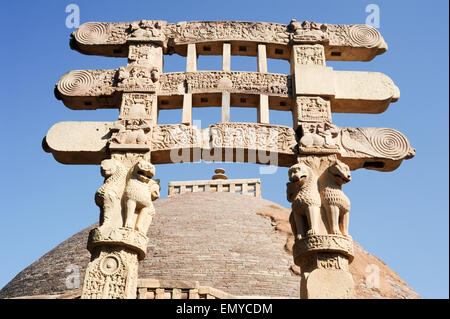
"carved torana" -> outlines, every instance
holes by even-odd
[[[160,20],[144,20],[119,23],[87,22],[71,34],[71,48],[85,54],[128,58],[127,65],[111,70],[74,70],[63,75],[55,87],[55,96],[73,110],[118,109],[119,115],[116,122],[64,122],[56,124],[49,130],[43,142],[43,148],[63,164],[100,164],[104,183],[95,194],[95,202],[100,210],[99,226],[90,232],[87,248],[92,253],[84,281],[82,298],[137,298],[138,261],[145,258],[148,239],[146,234],[155,214],[153,203],[160,195],[159,181],[154,179],[156,164],[207,161],[227,161],[265,164],[288,167],[287,200],[292,203],[290,222],[295,239],[293,250],[294,263],[301,267],[300,298],[354,298],[354,282],[347,268],[353,257],[353,242],[349,232],[350,200],[343,192],[344,185],[351,180],[351,170],[363,168],[384,171],[394,171],[404,160],[414,157],[415,150],[403,134],[393,129],[340,127],[332,123],[332,113],[381,113],[400,98],[400,90],[389,77],[377,72],[334,71],[325,61],[368,61],[387,50],[387,45],[378,30],[368,25],[337,25],[291,19],[290,24],[231,21],[199,21],[172,23]],[[194,193],[204,186],[205,191],[253,192],[257,198],[262,194],[258,180],[230,182],[219,169],[212,182],[190,185],[180,182],[171,185],[170,195],[186,193],[189,185]],[[192,107],[221,107],[222,121],[203,129],[193,126]],[[231,55],[253,56],[257,58],[258,72],[231,71]],[[166,54],[177,54],[186,58],[186,72],[163,73],[163,61]],[[222,69],[213,71],[196,70],[198,55],[222,55]],[[233,122],[232,106],[257,108],[257,118],[254,123]],[[270,124],[269,110],[292,112],[292,127]],[[269,73],[266,58],[289,60],[290,74]],[[182,109],[181,118],[165,125],[158,124],[159,113],[168,109]]]

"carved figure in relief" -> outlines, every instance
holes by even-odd
[[[318,177],[310,167],[303,163],[294,164],[288,171],[290,181],[287,185],[287,200],[292,203],[292,211],[290,217],[290,222],[295,238],[300,239],[308,235],[313,235],[318,233],[318,222],[320,218],[321,204],[320,194],[318,188]]]
[[[149,140],[149,136],[148,134],[151,130],[151,126],[144,121],[140,120],[129,120],[124,122],[117,122],[112,129],[115,132],[110,141],[110,142],[120,144],[146,144]]]
[[[124,200],[125,208],[124,215],[125,222],[123,226],[134,229],[146,234],[147,230],[150,225],[155,212],[152,201],[156,200],[159,196],[159,184],[152,179],[155,173],[155,168],[149,161],[141,160],[135,164],[133,168],[125,189]]]
[[[143,67],[130,67],[126,68],[124,67],[120,67],[117,72],[117,86],[124,89],[133,90],[139,89],[140,90],[145,90],[154,89],[155,87],[154,83],[158,81],[160,77],[160,73],[158,68],[154,68],[150,69]]]
[[[130,75],[128,71],[125,67],[119,67],[117,76],[118,82],[122,83],[126,81],[130,76]]]
[[[129,26],[127,31],[129,32],[131,37],[134,38],[153,38],[162,36],[161,24],[157,21],[156,22],[152,21],[145,20],[141,20],[138,24],[138,22],[132,22]]]
[[[314,22],[303,21],[302,23],[298,22],[293,18],[288,26],[288,31],[292,32],[295,40],[307,41],[311,41],[326,40],[326,36],[325,32],[327,31],[327,25]]]
[[[349,236],[348,231],[349,221],[350,201],[342,190],[342,185],[352,180],[349,167],[344,163],[340,161],[336,161],[325,173],[325,177],[324,184],[320,186],[321,190],[320,193],[324,207],[326,211],[331,234],[341,234],[345,236]]]
[[[338,148],[334,139],[339,133],[339,129],[333,125],[326,123],[321,124],[302,125],[303,136],[301,138],[299,143],[301,147],[310,148],[324,148],[333,149]]]
[[[153,68],[151,71],[151,79],[153,83],[157,82],[158,81],[160,77],[160,73],[158,69],[157,68]]]
[[[107,228],[114,228],[122,226],[121,202],[125,187],[127,174],[127,170],[125,168],[120,162],[113,159],[106,159],[101,162],[101,173],[105,180],[103,185],[98,190],[95,195],[95,203],[100,209],[100,229]]]

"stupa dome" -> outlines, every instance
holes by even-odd
[[[201,286],[208,286],[234,296],[249,296],[298,298],[300,293],[298,269],[293,263],[291,250],[292,238],[288,221],[290,210],[265,199],[233,193],[217,192],[213,193],[199,192],[171,196],[155,201],[156,215],[148,232],[149,241],[147,257],[139,264],[139,279],[145,278],[172,281],[198,281]],[[66,266],[71,265],[79,265],[81,285],[90,256],[86,246],[89,231],[97,225],[92,225],[66,240],[21,272],[0,291],[0,298],[33,296],[47,297],[66,294],[75,298],[80,292],[66,288]],[[357,298],[420,298],[414,291],[378,258],[370,254],[355,242],[355,258],[349,269],[354,279]],[[379,288],[371,287],[367,283],[367,266],[379,268],[380,276]]]

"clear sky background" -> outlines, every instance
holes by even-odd
[[[54,86],[61,76],[69,70],[115,68],[126,64],[126,59],[108,58],[83,55],[69,48],[69,35],[73,30],[66,28],[66,6],[73,2],[80,7],[81,23],[92,21],[118,22],[145,19],[159,19],[174,22],[196,20],[234,20],[288,23],[292,18],[336,24],[364,24],[367,16],[364,8],[372,2],[380,7],[380,30],[389,47],[389,51],[370,62],[327,62],[335,70],[374,71],[385,73],[392,78],[401,91],[400,100],[380,115],[333,114],[333,122],[339,126],[380,127],[394,128],[405,134],[417,151],[415,158],[404,162],[396,171],[387,173],[361,169],[353,172],[353,181],[343,187],[352,202],[350,229],[353,238],[393,269],[417,292],[425,298],[448,298],[449,268],[449,219],[448,170],[449,166],[448,13],[448,1],[302,1],[298,0],[254,1],[174,1],[2,1],[0,10],[1,40],[0,60],[2,72],[0,79],[1,120],[4,136],[0,160],[2,170],[0,184],[1,212],[0,235],[0,288],[23,269],[64,240],[98,220],[98,209],[94,202],[94,194],[102,182],[98,166],[78,166],[62,165],[41,149],[41,142],[50,126],[61,121],[115,121],[118,115],[118,110],[71,111],[53,97]],[[280,168],[274,175],[259,175],[259,165],[235,163],[194,163],[190,164],[157,165],[157,178],[161,179],[162,197],[167,196],[167,182],[177,180],[209,179],[217,167],[225,168],[229,178],[261,178],[263,197],[289,208],[285,193],[288,168]],[[220,107],[202,110],[194,109],[193,118],[202,120],[202,127],[220,121]],[[256,71],[256,57],[232,57],[232,70]],[[166,55],[164,72],[185,71],[185,58]],[[256,121],[256,109],[241,110],[234,107],[231,111],[231,121]],[[221,57],[201,56],[198,69],[221,70]],[[271,112],[270,119],[273,124],[292,125],[290,112]],[[182,115],[179,111],[160,111],[160,123],[179,123]],[[287,61],[268,61],[269,72],[290,73]]]

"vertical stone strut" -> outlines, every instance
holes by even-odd
[[[222,71],[226,72],[230,72],[231,70],[231,44],[226,42],[224,43],[223,44],[222,66]]]
[[[258,123],[262,123],[269,124],[269,99],[268,95],[264,94],[259,94],[258,118]],[[266,44],[258,44],[258,72],[267,73],[267,63]]]
[[[101,173],[106,180],[95,195],[95,201],[100,209],[99,227],[91,230],[88,241],[88,249],[91,253],[91,259],[85,275],[82,297],[87,299],[108,298],[136,298],[138,271],[138,261],[145,257],[148,239],[146,234],[155,212],[152,202],[159,197],[159,184],[152,179],[155,173],[155,167],[150,163],[151,153],[147,143],[152,138],[150,134],[157,123],[157,101],[156,86],[163,69],[163,50],[157,41],[139,41],[139,33],[129,45],[128,66],[119,69],[118,84],[123,89],[120,109],[119,120],[116,124],[113,140],[130,143],[123,148],[120,143],[114,147],[109,147],[111,158],[101,161]],[[190,122],[189,108],[183,113],[183,121]],[[135,26],[131,24],[130,29],[136,31],[145,28],[140,25]],[[185,106],[189,107],[189,100]]]
[[[183,101],[182,120],[182,124],[190,125],[192,122],[192,94],[190,93],[185,93],[183,97]]]
[[[291,225],[295,238],[293,252],[295,264],[301,267],[302,275],[300,289],[300,298],[354,298],[354,283],[347,266],[353,258],[353,242],[348,233],[348,218],[350,202],[341,189],[341,185],[351,180],[349,167],[337,159],[338,148],[333,141],[334,127],[331,123],[331,111],[329,98],[308,92],[308,80],[327,86],[327,71],[324,48],[322,44],[300,44],[293,42],[291,54],[291,70],[294,80],[295,95],[293,109],[293,125],[299,139],[299,150],[298,163],[290,168],[287,186],[287,200],[292,202]],[[329,88],[323,90],[330,92]]]
[[[231,97],[230,92],[228,92],[224,91],[223,93],[222,91],[222,105],[221,122],[229,122],[230,120],[230,107]]]
[[[192,122],[192,94],[186,92],[183,97],[182,121],[182,124],[190,125]],[[195,44],[188,44],[187,49],[186,72],[197,72],[197,57],[196,48]]]
[[[197,60],[196,45],[194,44],[188,44],[187,47],[187,51],[186,72],[196,72],[197,70]]]
[[[230,109],[231,97],[230,92],[226,91],[225,90],[222,94],[221,117],[221,122],[229,122],[230,120]],[[223,45],[222,70],[226,72],[230,72],[231,70],[231,44],[226,42]]]

